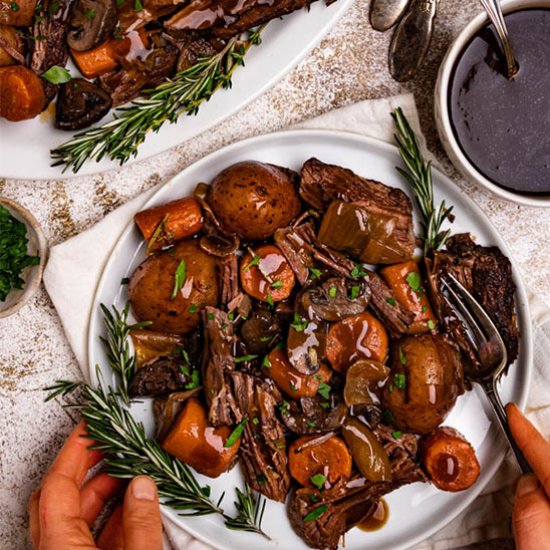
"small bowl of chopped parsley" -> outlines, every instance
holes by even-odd
[[[39,224],[31,213],[26,208],[9,199],[0,196],[0,318],[13,314],[34,295],[40,284],[47,253],[47,243]]]

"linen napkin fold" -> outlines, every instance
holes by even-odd
[[[85,377],[88,378],[87,351],[86,344],[89,318],[96,287],[103,269],[120,234],[157,188],[157,186],[112,212],[92,228],[51,249],[49,261],[44,274],[44,284],[58,312],[67,337]],[[480,496],[459,516],[439,532],[416,547],[415,550],[443,550],[485,540],[511,536],[508,518],[512,504],[512,484],[517,475],[513,461],[509,456]],[[418,138],[420,146],[428,157],[434,158],[426,149],[413,96],[408,94],[389,98],[360,102],[331,112],[293,127],[308,129],[342,130],[393,143],[394,126],[389,113],[398,106],[402,108]],[[531,299],[533,319],[536,328],[534,336],[535,340],[534,373],[527,413],[546,433],[550,435],[550,395],[546,395],[543,389],[550,384],[550,370],[545,370],[545,360],[550,354],[550,309]],[[168,518],[163,518],[167,547],[176,550],[209,550],[209,546],[197,540]],[[73,296],[79,296],[79,308],[74,307]]]

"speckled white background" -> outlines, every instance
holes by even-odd
[[[198,158],[229,143],[258,134],[277,130],[338,107],[360,100],[414,91],[428,144],[461,187],[482,207],[510,245],[529,286],[550,303],[550,259],[545,248],[546,236],[550,231],[550,210],[521,207],[501,200],[458,178],[443,154],[434,128],[432,94],[438,68],[445,51],[452,39],[480,9],[478,0],[442,0],[431,50],[424,67],[413,83],[402,85],[393,81],[388,74],[386,64],[390,35],[373,32],[368,23],[368,1],[357,0],[337,26],[305,60],[273,89],[218,127],[186,143],[147,161],[123,168],[115,173],[61,181],[32,181],[0,180],[0,194],[18,201],[31,210],[41,224],[51,246],[57,244],[91,226],[114,208],[159,182],[165,181]],[[27,535],[27,500],[73,425],[68,412],[54,403],[44,404],[42,388],[57,379],[80,379],[81,374],[65,338],[56,312],[42,287],[32,301],[12,317],[0,320],[0,547],[7,550],[24,550],[31,547]],[[491,547],[504,548],[509,546],[502,541]],[[74,295],[74,306],[79,308],[79,297]]]

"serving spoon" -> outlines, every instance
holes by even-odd
[[[391,28],[398,22],[404,13],[410,2],[410,0],[372,0],[370,10],[370,21],[373,28],[378,31],[385,31]]]
[[[507,68],[507,73],[510,80],[514,78],[518,72],[519,66],[516,60],[503,14],[499,0],[480,0],[496,30],[499,39],[505,56]]]

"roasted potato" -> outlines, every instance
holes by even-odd
[[[0,25],[27,26],[32,24],[33,18],[35,11],[37,0],[0,0]]]
[[[17,64],[18,60],[13,57],[10,52],[16,52],[22,56],[24,55],[24,51],[25,49],[23,40],[17,33],[15,28],[8,26],[0,25],[0,66],[7,66]]]
[[[291,171],[275,166],[251,161],[236,163],[222,171],[211,184],[208,196],[208,202],[225,230],[248,240],[263,240],[271,236],[279,228],[287,226],[298,214],[301,206]]]
[[[129,296],[134,314],[141,321],[151,321],[150,329],[175,334],[187,334],[197,327],[200,321],[200,312],[207,305],[216,306],[218,302],[217,262],[215,258],[203,251],[195,240],[184,240],[171,249],[151,256],[138,267],[130,279]],[[185,274],[180,288],[175,288],[176,271],[183,261]],[[183,271],[180,267],[180,280]]]
[[[464,392],[462,367],[459,353],[444,337],[426,334],[417,337],[407,336],[393,343],[391,351],[391,372],[383,393],[383,402],[387,408],[386,415],[395,426],[402,430],[422,434],[429,433],[444,420],[459,395]]]

